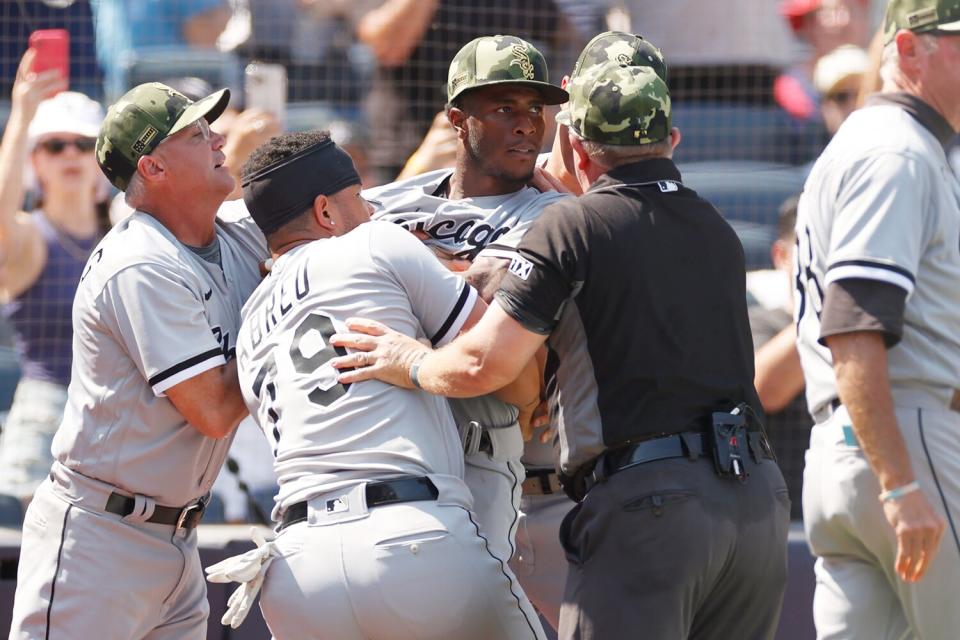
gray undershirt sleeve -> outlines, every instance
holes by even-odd
[[[882,332],[887,349],[898,343],[903,335],[904,314],[907,291],[891,283],[871,279],[849,278],[836,281],[827,286],[821,319],[821,334],[818,342],[825,345],[825,338],[829,336],[860,331],[877,331]]]

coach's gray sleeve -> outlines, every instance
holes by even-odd
[[[125,349],[157,396],[164,396],[167,389],[204,371],[225,364],[226,360],[206,316],[200,294],[193,292],[187,282],[178,273],[156,264],[138,264],[118,272],[106,285],[102,294],[102,303],[105,322],[112,327]]]
[[[371,222],[370,247],[371,257],[378,266],[393,277],[406,292],[413,312],[433,345],[440,346],[451,340],[458,334],[477,301],[477,292],[458,275],[447,270],[425,246],[410,233],[388,222]]]

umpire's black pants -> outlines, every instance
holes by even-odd
[[[748,462],[749,479],[744,483],[732,478],[718,478],[710,458],[694,460],[679,458],[646,463],[616,473],[591,489],[584,500],[565,517],[560,539],[567,553],[569,568],[558,633],[561,639],[748,640],[774,638],[786,583],[788,534],[790,506],[786,485],[775,461],[764,459],[758,464]]]

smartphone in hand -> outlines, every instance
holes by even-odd
[[[65,81],[69,82],[69,33],[63,29],[35,30],[29,37],[29,47],[35,50],[36,54],[32,66],[32,71],[38,73],[53,69],[58,70]]]
[[[282,122],[285,118],[285,113],[287,90],[287,74],[284,66],[277,64],[268,64],[257,62],[252,62],[245,68],[245,109],[255,108],[271,113]]]

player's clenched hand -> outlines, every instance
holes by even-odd
[[[376,321],[359,318],[348,318],[346,324],[351,333],[339,333],[332,335],[329,341],[332,345],[350,349],[356,352],[336,358],[330,361],[333,367],[340,370],[339,383],[351,383],[371,379],[377,379],[404,388],[414,388],[410,375],[410,368],[414,361],[430,351],[429,347]]]
[[[944,522],[921,491],[914,491],[895,500],[884,501],[883,505],[885,516],[894,529],[898,545],[895,569],[900,578],[908,583],[920,580],[929,568],[937,551],[945,526]]]

